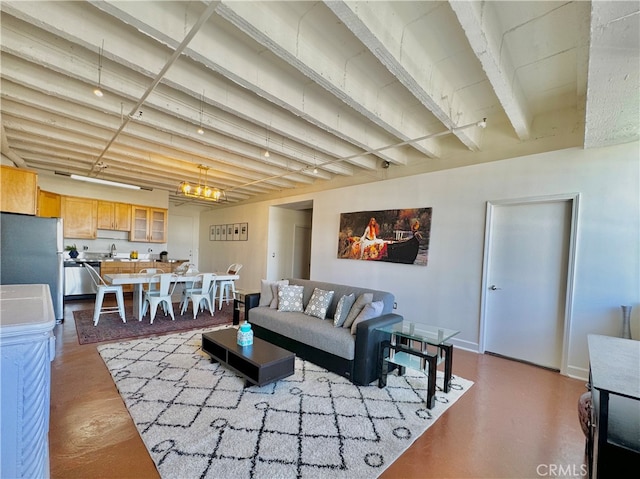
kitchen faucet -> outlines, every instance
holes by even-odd
[[[117,253],[117,251],[115,243],[111,245],[110,251],[110,255],[111,257],[115,257]]]

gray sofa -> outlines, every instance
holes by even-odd
[[[298,312],[284,312],[265,306],[259,306],[259,293],[250,295],[245,301],[245,305],[248,309],[248,317],[256,336],[293,352],[299,357],[314,363],[347,378],[356,384],[367,385],[378,378],[378,361],[379,345],[382,340],[388,339],[389,335],[375,330],[376,327],[394,324],[403,320],[402,316],[393,313],[394,295],[388,292],[324,282],[298,279],[288,279],[290,285],[300,285],[304,287],[303,304],[307,305],[315,288],[334,291],[333,297],[324,320]],[[356,298],[363,293],[373,293],[373,301],[383,301],[384,305],[381,316],[357,323],[355,336],[351,334],[351,328],[334,327],[333,318],[337,303],[342,296],[353,292]]]

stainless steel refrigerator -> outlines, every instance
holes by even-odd
[[[63,236],[62,219],[58,218],[46,218],[10,213],[0,213],[0,284],[48,284],[53,302],[54,313],[57,321],[62,321],[64,315],[63,306],[64,284]]]

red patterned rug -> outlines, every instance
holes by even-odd
[[[178,314],[180,309],[178,303],[174,303],[175,322],[171,320],[170,316],[165,317],[160,307],[152,325],[150,322],[148,313],[141,321],[136,320],[133,315],[132,307],[125,307],[125,316],[128,321],[124,324],[117,313],[101,314],[97,327],[93,325],[93,309],[89,310],[74,311],[74,317],[79,344],[86,344],[110,341],[118,341],[195,329],[212,327],[231,323],[233,315],[233,304],[223,304],[222,310],[215,310],[212,317],[208,311],[200,312],[194,321],[191,305],[184,315]]]

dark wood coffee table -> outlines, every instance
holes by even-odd
[[[202,350],[210,356],[212,362],[219,362],[245,378],[245,387],[253,385],[262,386],[294,374],[295,354],[259,338],[254,338],[253,345],[242,347],[237,344],[237,330],[233,328],[227,328],[202,334]]]

